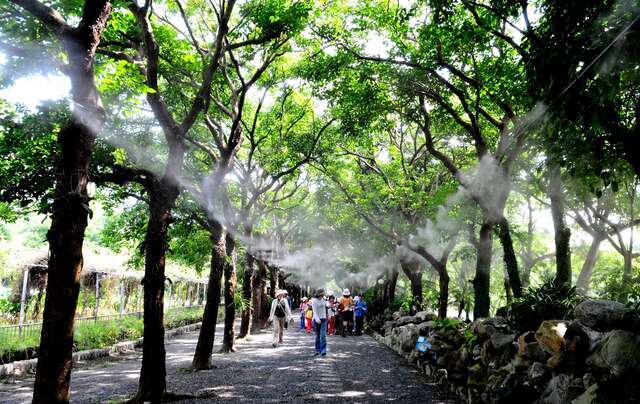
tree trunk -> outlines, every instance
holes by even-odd
[[[253,298],[252,293],[255,287],[254,282],[254,257],[247,251],[245,255],[246,259],[246,265],[244,269],[243,278],[242,293],[243,297],[248,304],[246,308],[243,310],[242,314],[239,338],[243,338],[249,335],[251,328],[251,324],[253,304]]]
[[[394,266],[391,271],[387,273],[387,279],[384,285],[383,296],[382,304],[383,310],[389,307],[391,303],[395,300],[395,292],[398,276],[397,267]]]
[[[474,293],[474,318],[485,318],[489,316],[490,312],[490,275],[492,252],[492,231],[493,225],[487,222],[481,225],[477,247],[477,258],[475,276],[473,281]]]
[[[555,281],[557,285],[571,285],[571,262],[570,239],[571,234],[570,229],[566,226],[565,217],[564,192],[559,168],[555,167],[550,170],[549,196],[551,204],[551,208],[554,227],[556,252],[556,276]]]
[[[395,295],[397,282],[399,274],[399,273],[396,267],[394,267],[391,274],[390,273],[388,288],[388,295],[389,303],[393,302],[395,299]]]
[[[504,284],[505,294],[507,305],[511,304],[513,301],[513,297],[512,288],[507,277],[504,280]]]
[[[518,269],[518,265],[511,236],[509,223],[506,218],[503,217],[499,224],[499,236],[503,249],[504,262],[508,276],[508,282],[514,297],[519,299],[522,295],[522,286]]]
[[[166,372],[164,338],[164,304],[166,252],[168,248],[168,230],[172,220],[171,212],[179,193],[178,187],[166,176],[159,180],[154,180],[149,189],[149,206],[150,216],[144,241],[145,255],[145,275],[142,281],[144,289],[144,338],[142,364],[137,397],[138,402],[149,401],[160,401],[166,390]]]
[[[223,341],[221,352],[235,352],[235,310],[236,310],[234,298],[237,284],[236,273],[236,258],[235,241],[232,235],[228,233],[226,235],[226,252],[227,256],[224,268],[224,275],[225,279],[224,288],[225,310],[225,319]]]
[[[439,318],[443,319],[447,317],[448,302],[449,292],[449,278],[446,266],[442,265],[444,266],[437,268],[439,283],[438,311]]]
[[[270,285],[270,289],[269,294],[271,298],[275,298],[276,296],[275,295],[276,291],[279,287],[278,282],[277,269],[275,266],[271,265],[267,265],[268,271],[269,269]]]
[[[96,135],[103,127],[105,115],[94,80],[93,61],[101,34],[111,10],[111,4],[106,0],[85,5],[82,23],[72,32],[68,32],[61,38],[68,58],[67,73],[71,81],[71,92],[75,107],[70,121],[60,132],[58,136],[60,151],[50,228],[47,234],[49,245],[48,278],[33,397],[33,403],[67,403],[70,397],[70,378],[72,366],[73,336],[74,325],[83,259],[82,249],[85,231],[88,221],[90,199],[87,190],[90,161],[94,147]]]
[[[252,298],[253,309],[252,318],[252,332],[257,332],[263,327],[268,317],[269,311],[267,295],[267,273],[266,266],[262,260],[256,260],[257,268],[254,280]]]
[[[202,324],[192,364],[193,368],[197,370],[205,370],[211,367],[210,359],[213,350],[218,313],[221,297],[221,286],[223,270],[226,256],[225,233],[221,224],[212,220],[211,224],[210,238],[212,245],[210,271],[207,290],[205,306]]]
[[[587,292],[589,288],[589,281],[598,258],[600,246],[605,237],[600,234],[596,234],[593,238],[589,250],[587,254],[576,283],[576,288],[583,293]]]
[[[622,283],[620,298],[622,302],[626,303],[628,299],[629,286],[632,280],[633,260],[633,253],[632,246],[628,249],[623,256],[624,260]]]
[[[410,281],[412,294],[412,311],[421,311],[423,303],[422,286],[422,275],[419,263],[412,261],[401,261],[401,267],[403,271]]]

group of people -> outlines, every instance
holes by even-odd
[[[352,335],[362,335],[365,317],[368,311],[368,307],[366,302],[362,293],[352,298],[349,289],[344,289],[342,296],[338,299],[332,294],[323,297],[326,303],[327,311],[328,335],[341,335],[345,338],[347,334]],[[312,331],[313,318],[311,301],[304,296],[300,305],[300,330],[304,330],[308,333]]]
[[[300,306],[300,330],[311,334],[312,328],[315,332],[315,354],[325,356],[327,351],[327,335],[341,334],[344,338],[348,335],[362,335],[365,317],[368,311],[367,304],[362,293],[352,298],[349,289],[344,289],[341,297],[337,299],[333,294],[325,295],[324,289],[318,289],[312,298],[303,297]],[[273,323],[273,339],[272,346],[276,347],[283,342],[283,331],[288,325],[292,318],[290,301],[286,290],[278,290],[272,303],[269,320]]]

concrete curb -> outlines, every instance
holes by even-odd
[[[88,361],[110,356],[110,355],[130,351],[143,346],[143,337],[136,340],[119,342],[107,348],[93,349],[73,353],[73,362]],[[17,361],[5,364],[0,366],[0,379],[4,379],[13,376],[20,376],[29,373],[34,373],[37,365],[37,358],[20,361]],[[199,322],[165,331],[165,340],[197,330],[201,327],[201,322]]]

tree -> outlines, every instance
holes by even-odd
[[[362,29],[358,36],[324,27],[319,28],[334,46],[345,51],[334,58],[350,68],[366,71],[371,63],[386,64],[390,74],[377,76],[393,83],[405,99],[399,112],[409,121],[420,127],[425,138],[425,149],[442,163],[477,203],[483,214],[483,222],[480,229],[476,267],[474,311],[478,318],[489,314],[489,292],[493,229],[498,226],[511,288],[518,297],[522,291],[508,222],[502,213],[509,194],[509,181],[514,163],[520,154],[531,131],[532,120],[524,116],[531,103],[519,96],[525,88],[526,83],[522,74],[522,63],[529,55],[512,37],[506,26],[518,28],[506,18],[475,2],[461,1],[446,6],[440,3],[429,5],[419,2],[406,6],[389,6],[367,1],[354,13]],[[474,177],[465,174],[465,168],[441,150],[451,137],[474,152],[480,174]],[[362,50],[369,31],[373,31],[395,46],[385,50],[388,56],[372,55]],[[505,7],[508,16],[520,14],[528,17],[526,4]],[[453,130],[463,136],[446,136]],[[424,24],[411,24],[412,20],[424,21]]]
[[[69,14],[81,17],[78,26],[72,27],[59,12],[35,0],[11,0],[13,4],[20,7],[39,22],[64,49],[67,61],[64,71],[71,81],[71,95],[75,106],[72,117],[58,135],[60,150],[52,211],[52,224],[47,236],[50,246],[47,289],[41,340],[39,348],[33,401],[45,403],[68,402],[70,375],[72,365],[73,329],[83,259],[82,252],[83,239],[89,215],[87,187],[89,180],[89,167],[96,136],[105,122],[105,113],[94,80],[94,65],[95,53],[111,10],[111,2],[107,0],[85,1],[81,10],[73,9]],[[24,21],[28,15],[18,14]]]

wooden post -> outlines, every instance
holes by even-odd
[[[23,278],[21,294],[20,306],[19,329],[19,336],[22,336],[22,328],[24,323],[26,308],[26,300],[27,288],[29,276],[29,267],[26,267],[24,271]]]
[[[191,307],[191,294],[190,296],[191,290],[191,285],[187,280],[187,284],[186,299],[185,304],[187,307]]]
[[[140,318],[141,318],[141,311],[140,309],[142,298],[143,293],[141,284],[138,284],[137,289],[137,300],[136,307],[137,317]]]
[[[96,278],[95,285],[95,302],[94,317],[95,321],[97,321],[99,310],[99,297],[100,299],[99,290],[100,274],[96,272],[95,274]]]
[[[120,304],[120,308],[119,313],[120,311],[120,316],[123,316],[124,314],[124,308],[125,292],[124,285],[122,277],[120,280],[119,289]]]

